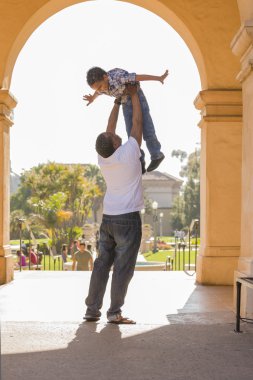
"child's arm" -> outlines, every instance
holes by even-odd
[[[86,104],[87,106],[91,104],[100,94],[96,91],[95,92],[93,95],[89,94],[90,95],[85,95],[83,96],[83,100],[87,101],[88,103]]]
[[[163,84],[165,80],[169,73],[167,69],[164,74],[160,76],[156,76],[143,74],[136,74],[136,81],[158,81],[162,83]]]

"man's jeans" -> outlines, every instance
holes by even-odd
[[[86,299],[87,310],[86,315],[97,317],[101,315],[100,309],[102,305],[110,270],[113,264],[113,270],[111,288],[111,304],[106,316],[109,316],[121,313],[121,308],[124,303],[129,283],[133,275],[137,256],[141,240],[141,221],[139,211],[126,214],[118,215],[104,215],[100,229],[99,254],[98,258],[94,261],[94,267],[91,278],[88,297]]]
[[[139,88],[138,93],[141,107],[142,111],[143,123],[143,139],[145,140],[147,148],[151,156],[151,160],[157,159],[161,157],[161,145],[157,138],[155,131],[154,125],[149,111],[149,106],[147,102],[146,98],[142,90]],[[129,96],[126,103],[123,104],[123,113],[125,121],[126,126],[126,130],[129,138],[131,132],[132,126],[133,109],[132,104],[131,97]],[[144,153],[142,150],[142,157]]]

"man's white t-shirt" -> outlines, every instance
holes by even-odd
[[[118,215],[138,211],[144,208],[143,192],[142,185],[142,176],[140,158],[141,155],[139,146],[135,138],[129,137],[128,141],[122,145],[108,158],[104,158],[98,154],[98,161],[101,171],[106,183],[107,187],[103,205],[103,213],[109,215]]]

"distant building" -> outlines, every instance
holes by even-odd
[[[162,173],[158,171],[152,171],[142,176],[143,180],[144,194],[145,198],[158,203],[157,216],[158,217],[157,224],[157,231],[158,237],[161,233],[161,235],[171,235],[172,231],[171,220],[171,211],[174,199],[179,194],[183,181],[167,173]],[[144,223],[151,224],[152,227],[154,223],[153,215],[148,215],[146,211],[143,217]],[[159,217],[162,212],[163,216]]]

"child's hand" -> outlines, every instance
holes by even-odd
[[[93,95],[89,94],[90,95],[85,95],[83,96],[83,100],[87,101],[88,103],[85,105],[87,106],[91,104],[94,100],[94,99]]]
[[[167,69],[164,74],[160,76],[160,81],[163,85],[164,81],[169,74],[169,72]]]
[[[136,93],[137,91],[137,84],[130,84],[130,83],[126,85],[127,94],[131,95],[130,96]]]

